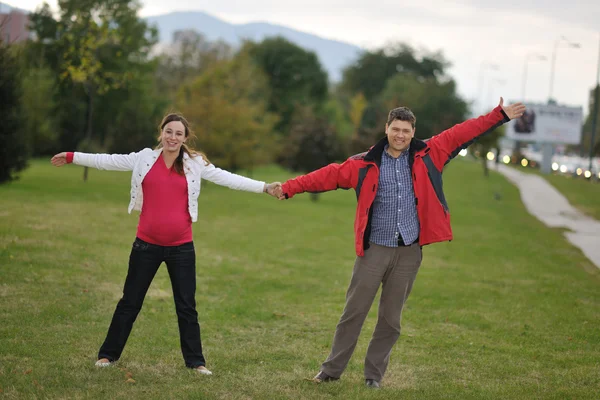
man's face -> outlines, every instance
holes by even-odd
[[[389,143],[389,147],[396,152],[401,152],[405,150],[409,147],[411,140],[414,136],[415,132],[415,127],[414,129],[409,121],[394,120],[390,124],[386,124],[386,134],[388,138]]]

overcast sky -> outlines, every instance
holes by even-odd
[[[170,12],[191,10],[204,11],[231,23],[266,22],[283,25],[323,37],[348,42],[368,49],[382,47],[391,41],[406,42],[419,49],[442,52],[453,65],[449,72],[457,82],[460,94],[468,100],[481,102],[490,108],[501,94],[507,100],[517,100],[521,97],[524,65],[527,54],[536,53],[546,57],[545,61],[533,60],[528,63],[528,75],[526,83],[526,100],[536,102],[545,102],[549,96],[551,60],[556,40],[562,36],[581,45],[580,49],[568,48],[565,41],[559,43],[555,66],[554,97],[562,104],[580,106],[587,112],[590,91],[595,84],[600,42],[600,0],[506,0],[294,0],[179,0],[173,3],[156,0],[143,0],[142,16],[156,15]],[[43,2],[37,0],[3,1],[32,11]],[[495,64],[498,69],[482,68],[484,64]],[[484,85],[478,84],[483,69]],[[57,2],[52,0],[48,2],[53,8]]]

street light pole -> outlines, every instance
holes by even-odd
[[[525,96],[526,90],[526,85],[528,74],[527,76],[528,68],[528,64],[531,60],[535,60],[544,61],[547,59],[546,57],[537,53],[528,53],[525,58],[523,75],[522,80],[521,101],[525,102],[526,100]]]
[[[494,104],[493,90],[493,85],[496,84],[501,85],[503,86],[506,82],[505,80],[497,78],[496,78],[489,80],[488,85],[487,101],[487,105],[493,104],[492,105],[492,107],[495,103]]]
[[[550,103],[552,101],[555,70],[556,57],[558,48],[561,43],[565,43],[567,47],[574,48],[578,48],[581,46],[577,43],[571,42],[563,36],[561,36],[555,41],[551,61],[551,67],[550,82],[548,102]],[[548,142],[540,142],[542,153],[542,161],[540,167],[541,172],[544,174],[549,174],[551,171],[552,156],[554,148],[553,144]]]
[[[555,67],[556,55],[559,42],[560,43],[561,39],[557,39],[555,42],[552,55],[551,62],[550,81],[549,94],[548,98],[549,102],[552,99],[553,91],[554,71]]]
[[[497,70],[499,69],[498,65],[489,63],[484,60],[481,64],[479,73],[477,101],[481,109],[478,111],[482,112],[485,108],[483,96],[484,88],[484,74],[486,69]]]
[[[526,103],[526,86],[528,75],[528,64],[531,60],[535,60],[544,61],[548,58],[540,54],[533,52],[531,52],[526,55],[524,65],[522,80],[521,101]],[[513,152],[515,154],[520,154],[521,148],[521,142],[515,139],[514,143]]]
[[[592,119],[591,136],[590,150],[589,163],[589,171],[592,172],[592,164],[594,153],[595,145],[595,133],[597,125],[598,114],[599,110],[600,94],[600,40],[599,42],[599,54],[596,81],[594,101],[594,107]]]
[[[549,101],[552,100],[554,80],[557,49],[561,43],[566,43],[568,47],[575,48],[579,48],[581,44],[577,43],[571,42],[563,36],[562,36],[556,40],[554,45],[551,62],[550,84],[549,93]]]

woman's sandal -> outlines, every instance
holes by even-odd
[[[212,375],[212,372],[209,370],[204,366],[199,366],[194,368],[198,373],[205,375]]]
[[[102,358],[98,360],[97,360],[95,364],[96,367],[107,367],[113,364],[113,362],[106,358]]]

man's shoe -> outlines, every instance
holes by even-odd
[[[321,371],[313,378],[313,380],[314,382],[319,383],[326,382],[330,382],[339,380],[339,378],[332,377],[326,374],[325,372]]]
[[[367,387],[375,389],[379,389],[380,387],[380,386],[379,382],[373,379],[366,379],[366,381],[365,382]]]

